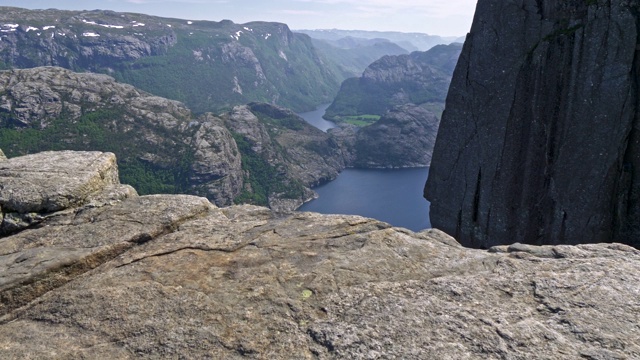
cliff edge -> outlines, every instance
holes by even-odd
[[[640,123],[639,107],[640,63],[639,51],[640,3],[636,1],[566,1],[546,0],[504,1],[480,0],[453,78],[436,142],[425,196],[431,203],[431,223],[468,246],[486,248],[493,245],[520,242],[534,244],[571,244],[620,241],[637,246],[640,238]]]
[[[435,358],[476,359],[509,358],[571,359],[575,358],[606,359],[640,358],[639,308],[640,251],[621,244],[598,244],[574,246],[497,246],[488,251],[465,248],[439,230],[415,233],[371,219],[354,216],[305,213],[278,214],[266,208],[248,205],[217,208],[204,198],[186,195],[139,195],[130,187],[118,183],[115,157],[110,153],[65,151],[42,153],[0,160],[0,203],[4,235],[0,235],[0,357],[4,359],[45,358],[110,358],[319,359]]]

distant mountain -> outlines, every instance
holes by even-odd
[[[30,10],[0,6],[0,69],[23,68],[42,66],[59,66],[73,70],[105,73],[153,94],[184,102],[190,109],[198,113],[228,109],[236,105],[257,101],[281,105],[300,111],[314,108],[318,104],[329,102],[335,95],[344,77],[335,65],[316,50],[307,35],[292,33],[285,24],[262,22],[239,24],[226,20],[220,22],[183,20],[108,11],[86,11]]]
[[[386,39],[399,45],[409,52],[414,51],[425,51],[437,45],[464,41],[464,38],[456,37],[443,37],[435,35],[430,35],[422,33],[387,32],[381,31],[347,30],[329,29],[321,29],[317,30],[294,30],[295,32],[307,34],[315,39],[330,41],[338,41],[341,39],[350,37],[354,38],[369,39]]]
[[[386,39],[366,39],[347,37],[335,41],[327,40],[312,39],[313,45],[325,56],[330,60],[337,65],[341,75],[345,78],[359,76],[369,64],[386,55],[399,55],[409,53],[405,49],[394,43]]]
[[[454,68],[462,48],[462,44],[456,43],[449,45],[439,45],[425,52],[414,52],[408,55],[386,56],[371,64],[363,73],[361,77],[348,79],[344,81],[339,92],[334,101],[326,111],[325,118],[337,121],[366,121],[373,122],[395,106],[407,104],[420,105],[437,113],[442,111]]]

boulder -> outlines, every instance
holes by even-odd
[[[5,213],[13,212],[22,214],[29,213],[48,213],[62,210],[74,206],[78,206],[88,201],[91,196],[101,192],[107,185],[119,184],[118,173],[115,155],[110,153],[61,151],[63,152],[46,152],[13,158],[2,162],[0,166],[0,205]]]

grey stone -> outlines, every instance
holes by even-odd
[[[440,230],[430,229],[416,233],[358,216],[299,213],[281,214],[266,208],[248,205],[217,208],[203,198],[184,195],[136,196],[123,187],[109,185],[90,204],[61,211],[31,228],[0,239],[0,351],[3,359],[46,358],[189,358],[222,359],[258,358],[281,359],[373,359],[377,358],[456,359],[564,359],[585,358],[620,359],[640,357],[640,302],[639,297],[640,251],[622,244],[600,244],[545,246],[519,244],[497,246],[488,251],[466,248]]]
[[[84,204],[91,196],[100,192],[107,186],[119,183],[116,159],[112,153],[62,151],[64,152],[46,152],[9,159],[0,163],[0,205],[5,213],[12,212],[23,213],[49,213]]]
[[[351,164],[355,167],[372,168],[389,168],[422,167],[429,166],[440,120],[434,113],[422,107],[411,104],[405,104],[394,108],[383,116],[374,124],[362,128],[355,134],[355,161]]]
[[[534,244],[571,244],[619,241],[639,245],[640,233],[640,126],[638,111],[638,65],[637,58],[639,1],[619,1],[607,3],[600,1],[487,1],[478,1],[475,18],[453,77],[435,147],[425,196],[431,203],[431,223],[454,237],[464,245],[483,248],[515,242]]]

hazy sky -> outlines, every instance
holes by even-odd
[[[35,9],[55,8],[73,10],[84,10],[103,9],[126,12],[134,12],[169,17],[197,20],[215,20],[229,19],[237,23],[243,23],[256,20],[284,22],[294,29],[326,29],[330,28],[345,29],[418,32],[436,35],[465,35],[469,30],[477,0],[184,0],[180,1],[162,0],[0,0],[0,5],[23,7]]]

